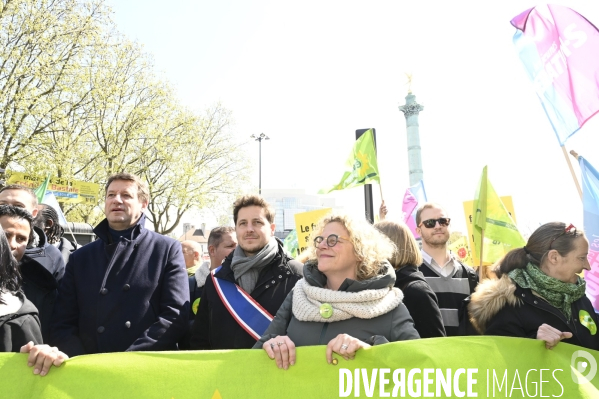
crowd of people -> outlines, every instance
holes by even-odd
[[[481,334],[540,339],[550,349],[562,341],[599,351],[598,317],[585,293],[586,283],[578,274],[591,268],[587,258],[589,245],[584,233],[571,225],[555,222],[539,226],[523,248],[514,249],[492,267],[493,277],[480,282],[476,271],[460,262],[448,249],[451,220],[441,205],[429,202],[419,207],[416,214],[417,232],[423,241],[421,250],[407,225],[383,218],[387,207],[381,206],[382,220],[373,225],[363,218],[335,212],[324,217],[312,232],[313,245],[296,260],[291,257],[275,234],[274,209],[259,195],[244,195],[233,203],[234,227],[213,228],[208,239],[209,262],[202,263],[202,249],[193,241],[180,242],[146,229],[144,212],[150,199],[147,185],[136,175],[121,173],[109,177],[105,187],[105,219],[93,229],[98,239],[81,247],[63,238],[56,210],[37,202],[35,194],[27,187],[12,185],[0,189],[0,351],[28,353],[27,362],[35,374],[44,375],[70,357],[86,354],[129,351],[239,349],[260,348],[283,370],[296,364],[296,346],[323,345],[327,361],[336,365],[335,355],[352,360],[360,349],[395,341]]]

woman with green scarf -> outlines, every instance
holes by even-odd
[[[477,288],[471,299],[469,310],[471,321],[482,334],[539,339],[545,341],[546,348],[551,349],[561,341],[592,349],[599,350],[598,318],[589,299],[585,295],[585,280],[577,275],[584,270],[590,270],[588,255],[589,244],[584,234],[573,226],[558,222],[552,222],[541,226],[531,235],[525,247],[512,250],[501,260],[497,263],[494,270],[498,278],[484,281]]]

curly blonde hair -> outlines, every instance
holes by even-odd
[[[335,222],[340,223],[349,233],[349,240],[353,245],[354,249],[354,253],[358,261],[357,278],[358,281],[368,279],[378,275],[383,262],[387,262],[392,256],[395,251],[395,246],[391,240],[376,229],[364,219],[357,219],[346,214],[338,213],[330,213],[320,220],[311,235],[310,240],[312,243],[316,237],[321,235],[326,225]],[[308,260],[317,261],[316,252],[316,247],[313,245],[308,248]]]

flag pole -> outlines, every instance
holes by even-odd
[[[579,183],[570,160],[568,156],[567,149],[566,151],[565,145],[561,145],[562,150],[565,158],[568,165],[573,178],[580,197],[582,201],[582,191]]]
[[[483,274],[483,260],[484,240],[484,229],[481,229],[481,239],[479,265],[479,281],[482,281],[484,277]]]

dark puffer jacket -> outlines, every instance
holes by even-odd
[[[279,335],[286,335],[293,341],[296,346],[325,345],[340,334],[347,334],[371,345],[419,338],[412,319],[405,305],[401,303],[394,309],[386,313],[371,319],[362,319],[355,317],[345,320],[333,322],[323,322],[301,321],[294,316],[292,311],[294,294],[292,291],[288,296],[265,333],[258,342],[254,345],[254,349],[261,349],[266,341]],[[372,290],[393,287],[395,280],[395,272],[389,263],[385,263],[382,267],[379,275],[370,279],[359,281],[345,279],[338,291],[352,292],[356,293],[365,290]],[[321,288],[325,286],[327,280],[325,275],[319,272],[317,262],[308,262],[304,267],[304,279],[307,284]]]
[[[191,341],[191,349],[250,349],[257,340],[248,334],[233,318],[222,302],[216,290],[210,275],[206,280],[193,326]],[[272,315],[276,314],[285,299],[301,276],[298,272],[301,268],[302,264],[290,258],[284,250],[280,241],[278,253],[272,261],[262,270],[255,287],[250,296]],[[236,283],[231,266],[234,250],[225,259],[221,268],[214,277]]]
[[[485,335],[508,336],[536,339],[538,328],[543,324],[547,324],[562,332],[569,332],[573,334],[572,338],[562,340],[565,342],[595,350],[599,350],[599,333],[592,334],[590,330],[581,323],[581,316],[587,315],[593,319],[596,326],[599,326],[599,321],[588,298],[583,296],[572,304],[572,316],[568,320],[561,310],[554,307],[530,290],[519,287],[509,276],[505,275],[500,279],[486,280],[477,287],[476,292],[472,295],[469,310],[471,321],[478,330]]]

